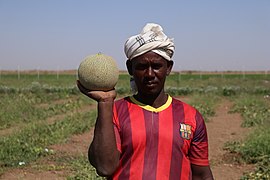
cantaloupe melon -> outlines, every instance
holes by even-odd
[[[119,75],[119,72],[116,61],[110,56],[104,54],[98,53],[98,54],[87,56],[80,64],[78,70],[78,77],[80,82],[86,89],[91,90],[96,90],[105,91],[112,90],[115,86],[117,83]]]

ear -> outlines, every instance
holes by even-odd
[[[132,64],[131,60],[127,59],[129,60],[126,60],[126,65],[128,72],[132,77],[133,75],[132,68]]]
[[[171,59],[171,61],[167,61],[167,70],[166,75],[168,76],[170,73],[172,69],[174,63]]]

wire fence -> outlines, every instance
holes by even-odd
[[[29,75],[34,76],[36,76],[36,79],[39,80],[44,76],[50,75],[55,77],[56,81],[57,80],[61,79],[61,76],[66,75],[72,75],[77,79],[78,79],[78,75],[77,70],[60,70],[58,67],[57,70],[41,70],[39,67],[35,70],[21,70],[19,65],[16,70],[4,70],[0,68],[0,80],[2,80],[8,75],[16,75],[17,79],[17,80],[21,80],[23,78],[29,77]],[[254,75],[259,74],[257,75],[262,75],[266,78],[270,76],[270,70],[260,71],[204,71],[198,70],[200,71],[192,70],[180,70],[178,71],[174,71],[170,74],[177,74],[178,76],[178,80],[176,81],[181,81],[183,77],[183,76],[190,75],[196,75],[200,78],[198,79],[202,79],[207,75],[217,75],[221,77],[222,78],[226,78],[226,76],[237,75],[243,79],[245,79],[250,75]],[[128,73],[125,71],[121,71],[123,75],[123,73]]]

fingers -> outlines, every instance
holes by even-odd
[[[88,96],[88,91],[90,90],[87,89],[81,84],[79,80],[76,81],[77,86],[82,93]]]
[[[82,93],[90,98],[95,100],[96,101],[100,102],[101,100],[102,102],[109,101],[113,101],[116,97],[116,93],[115,89],[113,89],[109,91],[94,91],[86,89],[80,82],[79,80],[76,81],[77,85],[77,86]]]

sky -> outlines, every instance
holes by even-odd
[[[174,39],[175,47],[173,70],[231,71],[235,70],[246,71],[251,70],[270,71],[270,0],[170,0],[166,1],[156,0],[138,0],[134,1],[120,0],[115,1],[95,0],[0,0],[0,70],[62,70],[77,69],[80,63],[86,56],[101,53],[111,56],[115,59],[120,70],[126,70],[125,64],[124,43],[129,37],[140,33],[146,23],[156,23],[161,25],[166,35]]]

